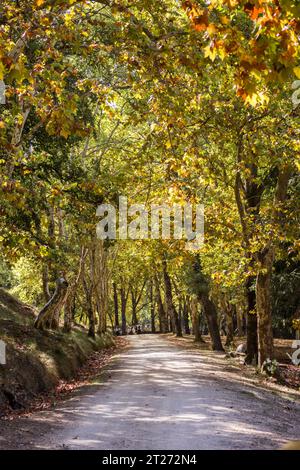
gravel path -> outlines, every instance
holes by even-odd
[[[216,357],[192,350],[184,349],[157,335],[128,336],[130,347],[111,362],[99,383],[87,387],[78,395],[59,405],[54,409],[0,424],[0,448],[61,449],[89,449],[122,450],[131,449],[154,450],[239,449],[277,449],[287,440],[300,438],[300,406],[275,394],[239,380],[238,374],[226,374]]]

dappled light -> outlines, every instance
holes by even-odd
[[[300,413],[299,407],[286,408],[284,400],[273,396],[265,390],[259,390],[243,381],[238,375],[227,376],[222,369],[222,361],[218,364],[213,364],[209,358],[193,351],[186,351],[157,336],[145,335],[130,337],[130,349],[115,357],[112,362],[105,370],[99,380],[89,387],[84,387],[81,393],[62,404],[55,411],[40,413],[35,416],[28,416],[20,425],[26,429],[21,438],[26,438],[26,431],[31,425],[40,426],[42,436],[29,446],[34,448],[105,449],[116,449],[120,447],[127,449],[225,449],[277,448],[289,438],[293,437],[298,424],[295,419],[295,413]],[[42,432],[50,426],[51,432]],[[278,412],[282,416],[278,422]]]

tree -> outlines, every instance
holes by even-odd
[[[200,331],[198,307],[198,303],[197,298],[193,297],[190,301],[191,314],[193,329],[193,333],[195,338],[195,342],[204,342],[201,335]]]

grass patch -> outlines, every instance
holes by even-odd
[[[4,414],[8,407],[15,408],[25,407],[27,402],[41,393],[47,392],[54,388],[60,380],[70,380],[75,376],[76,372],[93,352],[112,346],[114,342],[112,336],[108,334],[92,339],[88,337],[85,329],[77,326],[71,333],[67,334],[57,331],[38,331],[33,326],[36,313],[32,307],[24,304],[0,288],[0,339],[6,343],[6,365],[0,365],[0,414]]]

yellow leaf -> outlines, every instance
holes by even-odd
[[[209,34],[213,34],[216,33],[217,29],[215,25],[212,22],[207,28],[207,30]]]
[[[226,58],[227,55],[226,51],[224,47],[220,47],[219,49],[218,47],[218,54],[222,61]]]
[[[222,16],[220,19],[222,24],[225,25],[229,24],[230,22],[229,18],[225,16]]]
[[[245,102],[250,104],[251,106],[255,107],[259,104],[268,104],[269,100],[269,97],[261,92],[260,93],[252,92],[253,93],[249,93],[245,101]]]
[[[300,67],[294,67],[293,70],[294,74],[296,75],[299,80],[300,78]]]
[[[216,48],[213,48],[213,50],[209,44],[208,46],[204,48],[204,56],[207,57],[208,57],[213,61],[215,60],[217,53],[217,52]]]
[[[245,101],[254,107],[257,105],[258,99],[258,95],[255,93],[252,94],[247,96],[246,100]]]
[[[4,76],[5,68],[2,62],[0,60],[0,80],[3,80]]]

